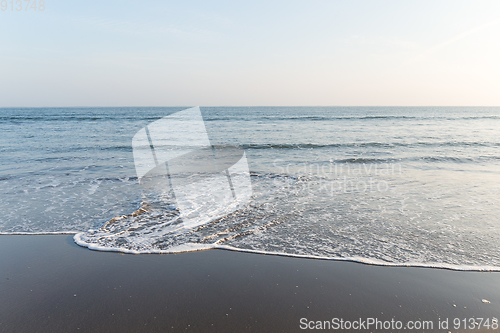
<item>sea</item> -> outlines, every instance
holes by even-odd
[[[134,156],[133,139],[145,127],[183,111],[190,107],[94,107],[90,108],[1,108],[0,114],[0,234],[15,235],[71,234],[78,245],[100,251],[115,251],[134,254],[165,253],[219,249],[317,259],[344,260],[369,264],[393,266],[415,266],[478,271],[500,271],[500,107],[199,107],[211,148],[236,147],[245,153],[251,194],[231,210],[217,214],[205,214],[197,224],[183,224],[182,208],[169,182],[164,182],[162,194],[150,194],[141,182]],[[217,196],[217,187],[194,188],[192,193]],[[173,126],[163,130],[178,130]]]

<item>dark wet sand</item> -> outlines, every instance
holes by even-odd
[[[300,319],[327,321],[335,317],[347,320],[363,320],[369,317],[385,320],[432,320],[436,331],[439,319],[449,318],[450,327],[446,331],[457,332],[453,328],[453,318],[488,317],[500,317],[500,273],[464,272],[434,269],[369,266],[355,263],[292,258],[217,250],[171,255],[128,255],[87,250],[74,244],[71,236],[18,236],[2,235],[0,239],[0,332],[296,332],[300,331]],[[492,303],[483,303],[481,299],[486,299]],[[393,331],[372,329],[368,331]],[[486,332],[500,332],[492,329]]]

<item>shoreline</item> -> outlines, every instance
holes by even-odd
[[[81,231],[75,232],[52,232],[32,233],[26,232],[6,233],[0,232],[0,236],[72,236],[73,242],[79,247],[90,250],[100,252],[110,252],[135,255],[168,254],[175,254],[214,250],[220,250],[236,252],[275,256],[316,260],[347,262],[355,263],[372,266],[393,267],[406,267],[438,269],[469,272],[500,272],[500,267],[490,266],[478,266],[456,265],[437,263],[433,264],[417,263],[396,263],[386,262],[379,260],[363,258],[336,258],[310,255],[290,254],[278,252],[269,252],[258,250],[246,249],[242,249],[230,246],[220,245],[190,243],[179,246],[169,250],[160,250],[148,252],[142,251],[129,250],[118,248],[111,248],[101,247],[86,243],[83,241],[75,239]]]

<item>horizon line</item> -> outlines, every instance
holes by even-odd
[[[221,107],[219,108],[238,107],[244,108],[257,107],[261,108],[264,107],[331,107],[492,107],[490,108],[500,107],[500,105],[250,105],[252,106],[244,105],[229,105],[207,106],[198,105],[184,106],[179,105],[173,106],[162,105],[162,106],[155,105],[151,106],[137,106],[131,105],[109,106],[100,106],[95,106],[0,106],[0,109],[12,109],[35,108],[61,108],[110,108],[189,108],[193,107],[212,108]]]

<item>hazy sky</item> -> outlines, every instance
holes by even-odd
[[[500,1],[421,1],[268,1],[73,1],[45,0],[45,11],[11,9],[10,3],[0,14],[0,107],[21,106],[117,106],[334,105],[500,105]]]

